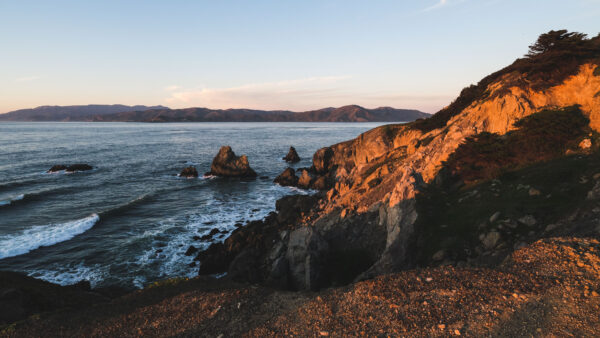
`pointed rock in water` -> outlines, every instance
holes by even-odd
[[[250,167],[248,159],[246,155],[238,156],[235,155],[230,146],[222,146],[219,152],[213,160],[210,172],[206,173],[206,175],[212,175],[226,177],[240,177],[253,178],[257,176],[256,172]]]
[[[192,178],[196,178],[198,177],[198,173],[195,167],[191,166],[184,168],[179,175],[181,177]]]
[[[296,149],[292,146],[291,146],[287,155],[282,159],[286,161],[286,162],[295,163],[300,161],[301,160],[299,156],[296,151]]]
[[[295,172],[295,170],[291,168],[288,168],[284,170],[282,174],[275,178],[274,183],[276,183],[282,186],[293,186],[297,185],[298,181],[298,177],[296,177]]]

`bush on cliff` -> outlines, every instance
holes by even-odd
[[[521,168],[525,165],[537,162],[549,160],[565,154],[568,149],[576,148],[581,140],[592,132],[588,125],[589,121],[582,113],[577,105],[561,109],[544,110],[526,117],[518,121],[514,125],[517,129],[504,135],[493,134],[486,132],[467,138],[448,159],[445,163],[451,174],[467,182],[490,179],[494,178],[508,170]]]

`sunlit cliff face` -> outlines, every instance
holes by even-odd
[[[437,174],[443,161],[468,137],[483,132],[503,134],[514,129],[513,125],[517,120],[546,108],[562,107],[580,105],[581,111],[590,119],[590,128],[600,132],[600,76],[593,75],[597,66],[593,64],[583,64],[577,74],[568,78],[560,84],[543,91],[536,91],[526,86],[509,86],[523,74],[510,73],[488,86],[489,96],[485,99],[475,102],[451,119],[444,127],[425,133],[403,126],[384,126],[365,133],[352,141],[332,146],[335,153],[333,162],[339,166],[337,173],[338,183],[328,194],[329,201],[323,207],[330,210],[337,207],[354,209],[359,212],[368,210],[370,206],[381,200],[392,206],[415,196],[415,186],[421,178],[426,182],[430,182]]]

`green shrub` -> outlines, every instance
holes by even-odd
[[[465,181],[473,181],[497,177],[503,172],[510,169],[520,168],[524,165],[555,158],[564,154],[567,149],[576,147],[583,137],[591,132],[588,119],[583,115],[578,106],[572,106],[562,109],[544,110],[526,117],[518,121],[514,125],[517,129],[503,136],[486,132],[467,138],[448,159],[445,164],[453,175],[459,177]]]

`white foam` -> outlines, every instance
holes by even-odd
[[[61,285],[71,285],[81,281],[86,280],[90,282],[91,287],[95,287],[98,283],[103,281],[108,274],[108,267],[106,266],[95,265],[90,267],[82,262],[76,265],[60,265],[56,264],[46,268],[47,269],[39,269],[27,271],[27,274],[32,277],[40,279],[53,283]]]
[[[0,236],[0,259],[21,255],[44,246],[50,246],[65,241],[69,240],[76,236],[85,232],[93,227],[97,223],[100,218],[97,214],[93,214],[85,218],[60,224],[52,224],[32,227],[25,230],[20,233]]]
[[[19,195],[14,197],[11,197],[5,200],[0,200],[0,206],[10,205],[13,202],[21,200],[24,198],[24,194]]]

